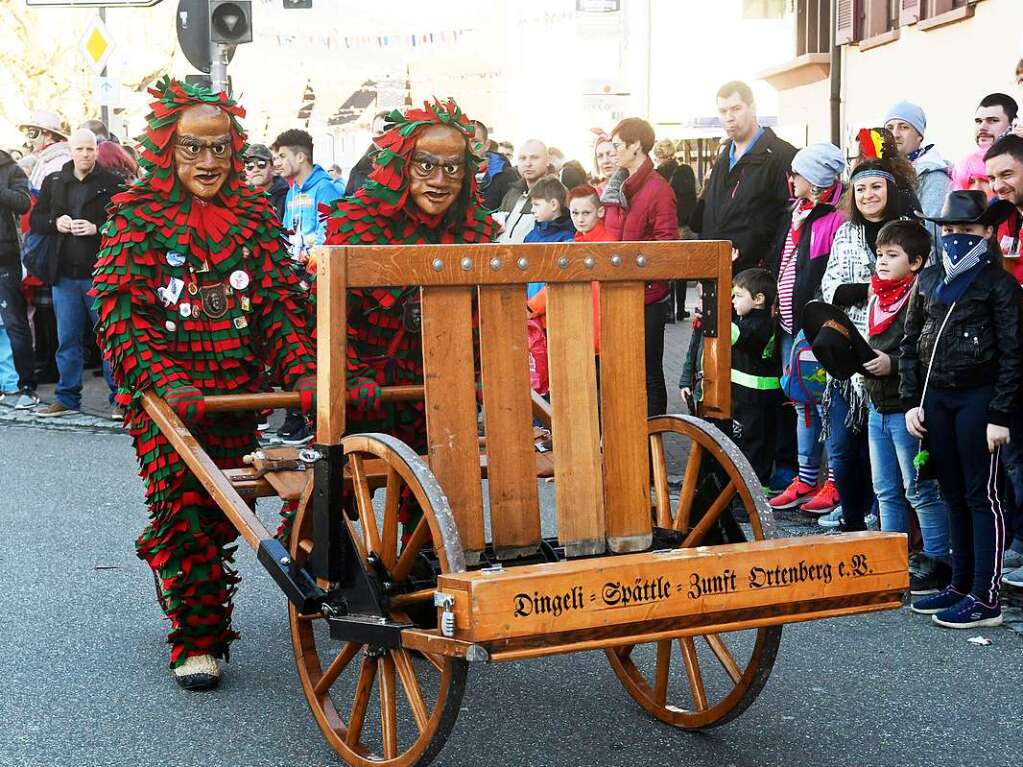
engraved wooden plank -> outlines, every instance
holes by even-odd
[[[499,573],[460,573],[439,576],[438,590],[456,594],[454,606],[457,639],[475,642],[544,636],[580,630],[600,630],[628,624],[687,617],[698,623],[704,614],[714,614],[716,622],[752,621],[799,610],[792,605],[819,602],[830,610],[875,603],[877,595],[908,588],[907,550],[903,534],[867,532],[835,536],[817,536],[624,555],[619,557],[571,561],[511,568]]]
[[[603,429],[606,536],[609,549],[617,554],[647,549],[652,541],[649,484],[649,467],[644,348],[644,283],[609,283],[601,288],[600,299],[601,414]]]
[[[496,244],[348,246],[347,282],[352,287],[370,287],[384,285],[503,285],[542,281],[551,283],[581,281],[641,281],[675,279],[713,279],[717,277],[722,246],[730,255],[730,243],[713,241],[665,241],[655,242]],[[726,288],[731,285],[726,277]]]
[[[555,484],[558,537],[568,556],[599,554],[605,550],[605,527],[602,464],[600,452],[593,336],[592,291],[590,284],[584,283],[548,285],[548,353],[552,417],[552,437],[555,467]]]
[[[716,243],[718,252],[716,316],[717,314],[717,338],[705,337],[703,365],[704,373],[703,387],[704,397],[700,407],[700,415],[706,418],[716,418],[725,419],[731,417],[730,401],[731,389],[730,375],[731,365],[731,344],[730,329],[732,308],[731,303],[731,249],[728,243]]]
[[[468,563],[476,563],[485,546],[477,419],[472,330],[472,289],[443,287],[422,289],[422,330],[425,400],[427,423],[429,464],[451,504]]]
[[[345,364],[347,331],[346,296],[346,248],[321,248],[316,251],[317,259],[317,382],[316,443],[334,445],[339,444],[345,428],[346,382]]]
[[[494,549],[499,558],[509,559],[535,552],[540,544],[541,532],[533,441],[532,410],[527,337],[527,314],[525,290],[518,285],[507,287],[483,287],[479,289],[480,350],[491,530]]]

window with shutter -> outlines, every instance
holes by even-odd
[[[908,25],[916,23],[920,19],[921,9],[921,0],[901,0],[899,19],[900,26]]]
[[[837,0],[836,15],[836,45],[842,45],[857,41],[860,24],[860,2],[856,0]]]

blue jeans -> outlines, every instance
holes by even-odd
[[[801,403],[793,403],[796,416],[796,431],[799,467],[819,469],[821,462],[823,446],[820,441],[822,425],[818,406],[814,404],[807,406]],[[780,343],[781,358],[784,366],[789,358],[794,341],[794,337],[779,328],[778,335]]]
[[[91,279],[73,279],[62,277],[52,287],[53,303],[57,321],[58,340],[57,361],[59,380],[55,391],[56,401],[68,408],[78,411],[81,401],[83,358],[83,341],[86,333],[92,333],[99,317],[92,308],[92,298],[88,295],[92,288]],[[110,390],[109,400],[112,405],[115,388],[109,365],[105,359],[103,365],[104,378]]]
[[[869,452],[874,491],[878,501],[881,531],[909,533],[909,512],[910,506],[916,511],[923,539],[924,553],[930,558],[947,558],[949,553],[949,516],[935,479],[917,483],[914,462],[920,442],[907,431],[903,412],[880,414],[871,404],[868,421]]]
[[[830,430],[827,447],[837,489],[841,500],[842,512],[847,528],[851,530],[865,530],[865,517],[869,512],[874,502],[871,479],[869,448],[866,428],[859,432],[852,431],[845,423],[850,407],[842,394],[836,388],[832,394],[828,413]]]
[[[10,393],[17,392],[19,380],[13,361],[13,354],[10,342],[1,320],[0,321],[0,393]]]

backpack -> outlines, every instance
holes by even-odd
[[[815,356],[804,332],[800,330],[794,341],[781,378],[781,387],[790,401],[800,404],[808,405],[820,402],[826,386],[826,372]]]

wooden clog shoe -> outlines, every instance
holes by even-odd
[[[179,686],[187,690],[194,691],[212,689],[219,684],[220,671],[216,659],[210,655],[189,656],[182,665],[174,669],[175,678]]]

